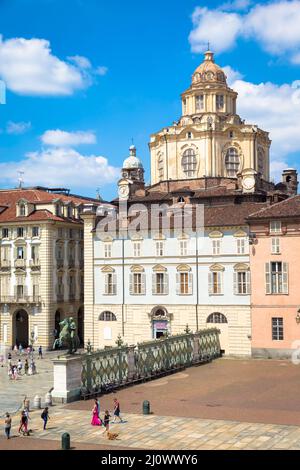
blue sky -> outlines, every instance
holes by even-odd
[[[231,2],[179,0],[123,1],[105,2],[101,0],[0,0],[0,77],[7,85],[6,105],[0,106],[0,187],[13,187],[17,184],[18,170],[24,170],[25,185],[35,184],[70,187],[72,191],[94,196],[98,186],[103,197],[109,199],[114,197],[118,173],[133,138],[146,169],[146,178],[149,182],[149,159],[148,143],[150,134],[171,123],[181,115],[180,94],[189,86],[191,74],[201,61],[205,42],[210,39],[212,49],[216,51],[216,61],[227,70],[230,84],[240,93],[238,112],[241,116],[271,132],[273,175],[277,180],[283,167],[296,166],[299,170],[298,159],[300,148],[300,94],[297,81],[300,77],[300,1],[280,1],[252,3],[247,0],[236,0]]]

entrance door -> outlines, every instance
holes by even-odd
[[[16,312],[15,317],[15,343],[18,347],[21,344],[23,348],[28,347],[29,329],[28,313],[24,310],[20,310]]]
[[[154,339],[158,339],[163,336],[167,332],[168,328],[168,322],[166,321],[155,321],[154,319],[153,324],[153,335]]]
[[[222,354],[228,354],[229,347],[228,328],[228,324],[227,319],[225,315],[219,312],[213,312],[207,319],[207,325],[209,328],[214,327],[218,328],[220,331],[220,335],[219,337],[220,341],[220,345]]]
[[[80,342],[81,345],[85,344],[84,343],[84,309],[85,308],[81,307],[78,312],[78,324],[77,326],[78,330],[78,335]]]

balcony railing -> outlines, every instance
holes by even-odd
[[[1,268],[10,268],[11,266],[11,261],[9,260],[1,260]]]
[[[30,267],[40,267],[40,260],[38,259],[31,259],[30,262]]]
[[[61,258],[60,258],[56,260],[57,262],[57,268],[62,268],[64,265],[64,260]]]
[[[10,296],[6,296],[4,295],[0,296],[1,302],[2,303],[41,303],[41,296],[37,295],[32,296],[17,294],[16,295]]]
[[[26,260],[24,259],[16,259],[15,262],[15,267],[20,268],[24,268],[26,265]]]

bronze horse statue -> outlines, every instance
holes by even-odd
[[[77,327],[73,317],[68,317],[59,323],[60,327],[61,325],[61,330],[59,336],[55,341],[53,345],[53,349],[64,348],[64,347],[68,349],[68,354],[75,354],[80,344],[79,338],[76,332]]]

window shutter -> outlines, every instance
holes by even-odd
[[[114,273],[112,277],[113,287],[113,294],[116,295],[117,293],[117,275],[115,274]]]
[[[283,284],[282,287],[282,291],[284,294],[288,294],[288,263],[284,262],[283,261],[282,267],[283,265],[283,276],[282,280]]]
[[[193,275],[192,273],[188,273],[188,292],[191,296],[193,293]]]
[[[156,273],[153,273],[152,276],[152,294],[154,294],[155,295],[157,291],[156,288]]]
[[[250,271],[247,271],[246,274],[246,293],[249,294],[251,293],[251,284],[250,286],[251,278]]]
[[[211,272],[209,272],[208,277],[209,293],[209,294],[213,294],[213,273]]]
[[[266,294],[270,294],[271,292],[270,275],[270,263],[266,263],[265,266],[265,272],[266,290]]]
[[[222,272],[218,272],[218,293],[221,294],[223,293],[223,289],[222,280],[223,282],[222,274],[223,274]]]
[[[164,294],[168,294],[169,292],[169,278],[168,273],[164,273]]]
[[[234,293],[236,296],[239,292],[238,291],[238,273],[236,272],[234,272]]]
[[[141,292],[144,296],[146,293],[146,275],[144,272],[141,276]]]
[[[130,272],[129,279],[129,291],[130,295],[133,295],[134,293],[134,275],[131,273]]]
[[[108,295],[109,291],[108,281],[109,277],[109,276],[107,273],[105,276],[105,294]]]
[[[177,295],[181,294],[180,283],[180,273],[176,273],[176,293]]]

